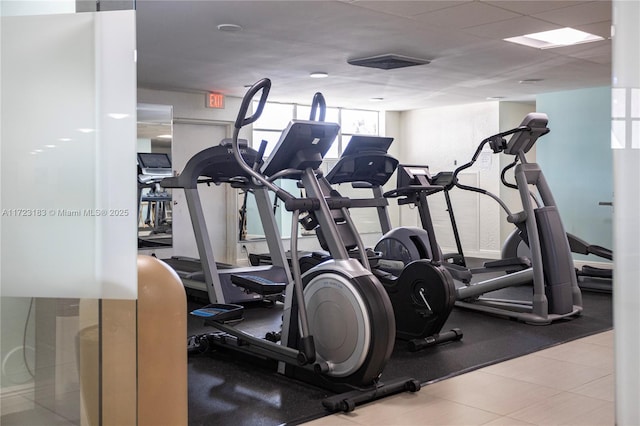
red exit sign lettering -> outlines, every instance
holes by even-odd
[[[206,94],[206,107],[208,108],[223,109],[224,107],[224,95],[220,93],[215,93],[211,92]]]

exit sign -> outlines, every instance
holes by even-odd
[[[224,107],[224,95],[220,93],[216,93],[210,92],[206,94],[206,107],[209,108],[223,109]]]

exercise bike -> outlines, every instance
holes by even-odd
[[[212,303],[193,312],[219,331],[192,337],[192,344],[198,349],[225,348],[278,361],[278,371],[287,376],[303,380],[341,394],[323,400],[323,405],[330,411],[352,411],[357,404],[407,390],[414,392],[420,390],[420,382],[406,378],[383,383],[380,378],[393,349],[395,337],[395,321],[389,297],[376,277],[357,261],[349,258],[339,239],[327,202],[317,190],[316,170],[339,131],[338,124],[315,121],[293,120],[285,130],[267,161],[262,164],[265,141],[257,153],[247,147],[241,147],[238,137],[241,128],[259,119],[265,105],[271,85],[270,79],[262,79],[252,86],[244,96],[235,124],[231,145],[225,148],[235,161],[228,163],[238,168],[236,176],[227,182],[236,185],[249,185],[268,206],[260,210],[262,223],[275,228],[275,218],[268,202],[268,191],[272,191],[292,214],[294,227],[291,239],[291,279],[285,283],[283,320],[279,343],[254,336],[240,330],[227,321],[239,319],[243,306],[220,303]],[[301,211],[315,213],[323,229],[337,236],[330,248],[333,259],[313,267],[302,276],[297,262],[297,218]],[[302,179],[308,197],[296,197],[274,184],[275,179]],[[255,287],[272,285],[265,277],[237,276],[231,275],[234,285]],[[280,265],[288,265],[281,241],[276,239],[277,250],[271,254]],[[211,252],[210,241],[200,237],[198,244],[201,258]],[[261,91],[260,99],[253,115],[245,117],[253,99]],[[192,216],[199,224],[200,231],[207,235],[200,208],[200,214]]]

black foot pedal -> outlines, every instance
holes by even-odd
[[[263,277],[254,275],[231,275],[231,282],[236,285],[261,295],[272,295],[282,293],[286,287],[286,283],[277,283]]]
[[[243,311],[244,307],[240,305],[230,304],[210,304],[190,312],[190,314],[201,318],[205,320],[205,323],[212,322],[225,322],[241,320],[243,317]]]

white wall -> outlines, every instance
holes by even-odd
[[[640,223],[639,219],[640,203],[640,121],[640,42],[640,2],[613,0],[613,87],[612,94],[613,108],[611,145],[613,150],[614,190],[615,194],[614,205],[614,307],[616,386],[615,394],[616,414],[616,425],[640,425],[640,362],[640,334],[638,326],[640,322],[640,287],[637,282],[640,271]]]
[[[432,174],[442,171],[450,171],[467,162],[471,159],[479,143],[485,138],[499,131],[499,105],[496,101],[450,107],[405,111],[400,114],[399,160],[404,164],[428,165]],[[492,200],[474,193],[454,189],[451,193],[452,202],[462,240],[465,255],[489,257],[498,257],[501,244],[499,206]],[[459,178],[462,183],[479,186],[495,193],[499,192],[499,159],[493,155],[483,154],[483,160],[460,174]],[[444,252],[455,251],[455,243],[444,199],[440,193],[430,196],[430,206],[438,241]],[[400,215],[400,225],[405,226],[420,226],[417,212],[403,205]]]

